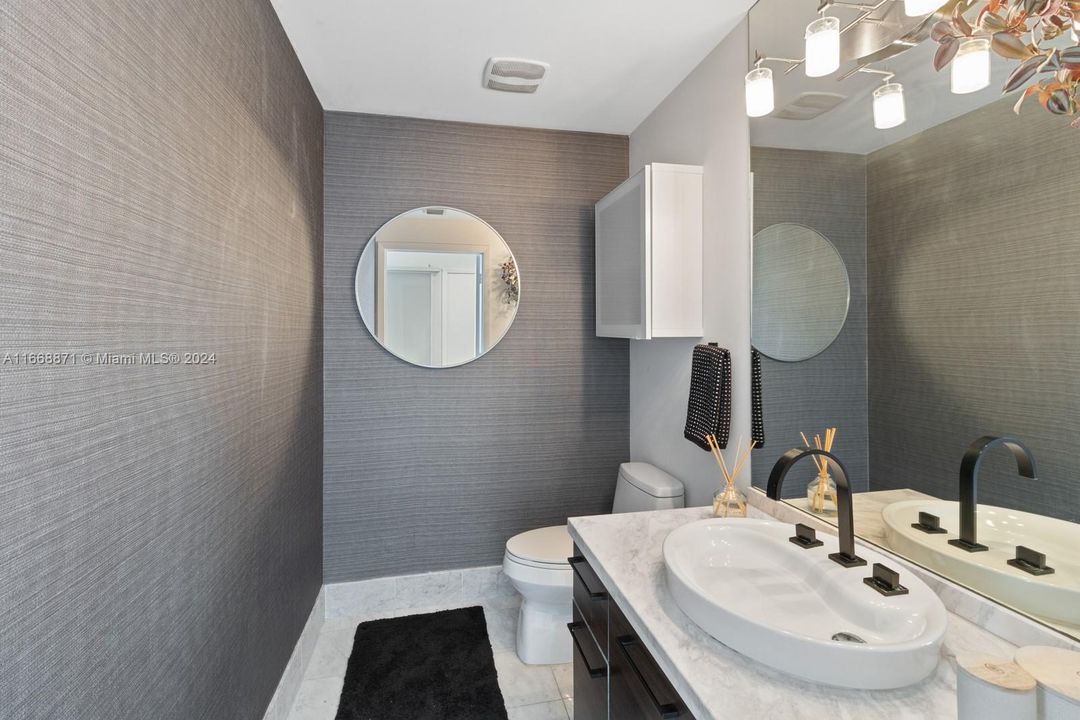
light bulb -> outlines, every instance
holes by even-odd
[[[923,16],[927,15],[938,10],[944,2],[941,0],[904,0],[904,4],[905,14],[910,17]]]
[[[990,41],[986,38],[971,38],[962,42],[951,65],[951,89],[954,94],[965,94],[975,92],[984,88],[990,84]]]
[[[873,108],[874,124],[877,129],[887,129],[899,126],[906,121],[906,113],[902,85],[898,83],[889,83],[876,88],[873,93]]]
[[[837,70],[840,64],[840,23],[837,17],[821,17],[809,24],[806,29],[805,36],[805,74],[810,77],[820,77],[825,76]]]
[[[759,67],[748,72],[745,78],[745,93],[747,114],[751,117],[761,117],[773,112],[774,106],[773,75],[771,68]]]

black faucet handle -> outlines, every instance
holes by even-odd
[[[899,573],[880,563],[873,564],[873,575],[864,579],[864,583],[873,588],[883,595],[888,596],[896,596],[908,594],[909,590],[899,583]]]
[[[1030,548],[1023,546],[1017,546],[1014,559],[1007,560],[1007,564],[1031,574],[1038,576],[1052,574],[1055,572],[1054,568],[1047,566],[1045,560],[1045,554],[1036,551]]]
[[[795,525],[796,535],[789,538],[789,541],[805,549],[823,546],[824,543],[816,538],[816,532],[813,528],[801,523]]]
[[[927,512],[920,511],[918,516],[919,522],[915,523],[911,523],[911,527],[928,534],[944,534],[948,531],[940,527],[940,517]]]

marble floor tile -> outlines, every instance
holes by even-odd
[[[489,637],[493,652],[516,651],[516,633],[519,610],[515,607],[509,608],[495,608],[485,605],[484,610]]]
[[[343,678],[322,678],[307,680],[302,682],[291,712],[288,720],[333,720],[336,715],[343,685]]]
[[[574,701],[572,697],[568,697],[563,700],[566,711],[569,720],[574,720]]]
[[[310,661],[303,679],[344,678],[348,658],[351,652],[358,620],[350,618],[336,618],[326,620],[320,632]]]
[[[556,681],[561,697],[565,699],[573,697],[573,663],[557,665],[550,666]]]
[[[499,683],[507,708],[561,700],[561,696],[550,666],[540,665],[525,665],[518,658],[514,651],[496,653],[494,657]]]
[[[564,704],[562,700],[515,707],[508,709],[508,720],[568,720],[568,715]]]

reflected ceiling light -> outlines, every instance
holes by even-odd
[[[941,0],[904,0],[904,6],[905,14],[910,17],[925,16],[938,10],[944,2]]]
[[[820,17],[809,24],[806,29],[805,36],[805,72],[808,77],[820,77],[828,75],[838,69],[840,64],[840,23],[837,17]]]
[[[875,129],[888,129],[896,127],[904,123],[906,119],[906,111],[902,85],[898,83],[888,82],[873,91],[873,112]]]
[[[759,117],[766,116],[774,110],[774,98],[773,75],[771,68],[757,66],[745,75],[745,88],[746,110],[749,117]]]
[[[964,40],[960,45],[951,65],[951,89],[954,94],[965,94],[975,92],[987,87],[990,83],[990,39],[981,37]]]

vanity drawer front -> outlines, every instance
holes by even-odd
[[[573,662],[573,676],[575,720],[608,720],[608,685],[609,667],[575,602],[573,610],[573,622],[569,627],[573,640],[574,653]]]
[[[693,716],[619,609],[613,603],[610,618],[611,635],[609,640],[610,690],[611,718],[633,718],[637,720],[694,720]]]
[[[573,573],[573,595],[574,601],[581,614],[584,621],[600,644],[600,649],[606,659],[608,657],[609,645],[606,641],[608,633],[609,598],[606,589],[587,562],[578,552],[575,546],[575,556],[569,560]]]

